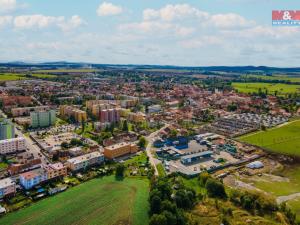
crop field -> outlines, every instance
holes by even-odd
[[[265,131],[261,131],[251,134],[240,137],[239,140],[269,149],[269,150],[277,153],[295,156],[300,156],[300,120],[296,120],[284,125]]]
[[[0,73],[0,81],[4,81],[15,80],[19,80],[26,79],[26,77],[20,74],[4,73]]]
[[[17,73],[0,73],[0,81],[11,81],[18,80],[31,79],[31,77],[26,77],[25,74]],[[56,77],[56,75],[42,74],[32,74],[32,77],[39,78],[51,78]]]
[[[268,76],[264,75],[244,75],[241,77],[246,78],[258,78],[264,80],[280,80],[294,82],[300,82],[300,76],[287,76],[279,74],[277,75]]]
[[[34,72],[39,73],[73,73],[71,72],[76,73],[86,73],[98,71],[102,71],[99,69],[53,69],[51,70],[38,70]]]
[[[237,83],[232,83],[232,86],[237,90],[240,92],[245,93],[258,93],[260,89],[263,93],[265,93],[267,89],[268,93],[269,94],[275,94],[276,90],[277,91],[277,95],[283,95],[293,93],[300,93],[300,86],[298,85],[289,84],[273,83],[243,83],[235,82]]]
[[[144,224],[148,224],[148,181],[147,179],[127,178],[122,181],[116,181],[114,176],[110,176],[91,180],[64,192],[40,201],[28,207],[12,213],[5,216],[0,219],[0,224],[6,225],[31,224],[53,224],[57,225],[74,224],[80,225],[81,224],[116,225],[131,224],[135,225]]]

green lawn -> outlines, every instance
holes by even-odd
[[[289,155],[300,156],[300,120],[296,120],[282,126],[265,131],[261,131],[251,134],[240,137],[239,140],[253,144],[259,146],[264,147],[274,152]]]
[[[125,166],[134,165],[146,164],[147,162],[147,156],[146,152],[142,152],[141,154],[135,156],[130,159],[126,160],[124,163]]]
[[[19,211],[6,215],[0,219],[0,224],[6,225],[31,224],[56,224],[54,225],[83,224],[111,225],[134,224],[139,225],[148,224],[148,179],[127,178],[122,181],[116,181],[114,176],[110,176],[92,180],[52,197],[47,198]]]
[[[240,92],[245,93],[258,93],[258,92],[260,88],[262,92],[266,92],[264,91],[268,90],[268,94],[274,94],[276,90],[277,91],[277,95],[283,95],[291,93],[300,93],[300,87],[299,85],[295,85],[270,83],[242,83],[236,82],[231,85],[237,90]]]

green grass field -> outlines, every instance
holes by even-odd
[[[19,80],[26,79],[26,77],[24,77],[24,76],[20,74],[4,73],[0,73],[0,81],[4,81],[15,80]]]
[[[282,170],[278,171],[277,171],[273,174],[282,178],[287,178],[287,180],[281,180],[277,181],[270,178],[266,176],[259,177],[255,177],[249,180],[243,178],[243,182],[250,183],[261,190],[265,192],[270,194],[275,197],[283,196],[287,196],[298,193],[300,192],[300,168],[299,164],[298,166],[292,165],[294,166],[287,167]],[[291,208],[293,212],[295,212],[299,221],[300,221],[300,197],[299,197],[286,201],[287,205]]]
[[[92,180],[52,197],[40,201],[22,210],[6,215],[0,219],[0,224],[6,225],[33,224],[53,224],[57,225],[80,224],[114,225],[133,224],[139,225],[148,224],[148,179],[127,178],[122,181],[116,181],[114,176],[110,176]]]
[[[13,73],[0,73],[0,81],[12,81],[16,80],[33,79],[29,77],[24,76],[26,75],[25,74]],[[57,77],[56,75],[40,74],[32,74],[32,77],[39,78],[52,78]]]
[[[300,82],[300,77],[295,77],[287,76],[280,74],[276,75],[269,76],[263,75],[244,75],[241,77],[246,78],[259,78],[263,80],[281,80],[295,82]]]
[[[282,171],[276,173],[274,174],[284,178],[288,178],[288,180],[279,181],[275,181],[270,178],[264,176],[261,180],[259,176],[256,180],[251,180],[251,183],[256,187],[277,197],[280,196],[287,196],[296,193],[300,192],[300,167],[295,167],[291,168],[286,168]]]
[[[269,150],[277,153],[296,156],[300,156],[300,120],[296,120],[289,123],[288,124],[265,131],[261,131],[251,134],[240,137],[239,140],[269,149]]]
[[[276,90],[277,91],[277,95],[283,95],[293,93],[300,93],[300,86],[298,85],[281,84],[269,83],[243,83],[235,82],[237,83],[232,83],[232,86],[237,90],[240,92],[245,93],[258,93],[258,92],[260,88],[262,92],[265,92],[267,89],[269,94],[274,94]]]

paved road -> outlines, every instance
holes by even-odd
[[[165,129],[169,126],[170,126],[169,124],[165,124],[162,128],[152,133],[148,136],[146,138],[148,142],[148,144],[146,148],[146,152],[149,159],[149,161],[153,167],[155,171],[155,175],[158,176],[158,172],[157,167],[156,165],[160,163],[160,161],[154,157],[151,151],[152,145],[154,140],[153,140],[158,134],[160,132]]]
[[[15,134],[19,135],[17,136],[25,138],[27,147],[29,150],[34,156],[34,158],[41,158],[42,164],[46,164],[50,162],[49,161],[42,153],[40,147],[36,145],[30,137],[26,136],[22,133],[21,129],[16,123],[15,126]],[[6,114],[1,110],[0,111],[0,116],[7,118]],[[18,130],[17,128],[18,126]]]
[[[39,146],[29,137],[23,134],[20,130],[16,129],[15,128],[15,133],[20,137],[21,137],[25,138],[27,147],[29,150],[34,156],[34,158],[40,158],[42,162],[42,164],[46,164],[49,163],[49,160],[43,155]]]

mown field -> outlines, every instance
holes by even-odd
[[[277,95],[283,95],[293,93],[300,93],[300,86],[298,85],[291,84],[271,83],[244,83],[236,82],[231,85],[237,90],[240,92],[245,93],[258,93],[259,91],[259,89],[263,92],[265,93],[267,89],[268,93],[269,94],[275,94],[276,90],[277,91]]]
[[[79,224],[116,225],[130,224],[137,225],[148,224],[148,181],[147,179],[127,178],[122,181],[116,181],[114,176],[95,179],[89,181],[57,195],[43,200],[36,203],[31,206],[4,216],[0,220],[0,225],[37,224],[49,225],[53,224],[58,225]]]
[[[251,134],[240,137],[239,140],[269,149],[269,150],[277,153],[296,156],[300,156],[300,120],[296,120],[284,125],[264,131],[261,131]]]

